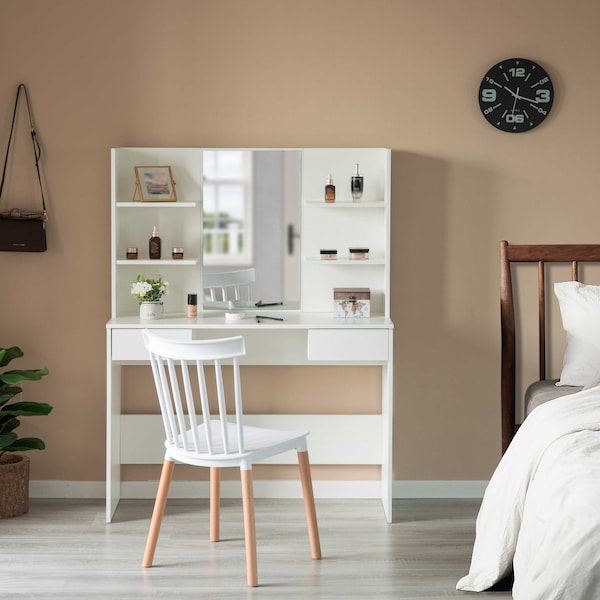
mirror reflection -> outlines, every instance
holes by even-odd
[[[300,298],[300,237],[301,163],[302,155],[301,150],[204,150],[203,155],[203,205],[204,251],[203,264],[204,306],[221,308],[231,300],[238,306],[252,306],[258,302],[267,304],[283,302],[286,308],[298,308]]]

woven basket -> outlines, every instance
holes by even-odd
[[[22,515],[28,512],[29,508],[29,470],[30,462],[28,457],[11,454],[5,454],[0,461],[0,518],[7,518]]]

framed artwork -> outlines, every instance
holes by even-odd
[[[135,166],[136,185],[140,198],[141,202],[157,202],[176,201],[176,195],[175,184],[170,166]]]

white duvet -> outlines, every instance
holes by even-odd
[[[476,537],[469,574],[457,582],[457,590],[483,591],[514,570],[513,598],[520,600],[600,600],[600,386],[542,404],[529,415],[517,433],[494,473],[486,490],[476,523]]]

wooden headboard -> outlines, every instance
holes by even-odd
[[[578,280],[578,262],[600,262],[600,244],[512,245],[505,241],[500,241],[500,298],[501,320],[501,412],[502,434],[502,452],[505,452],[519,426],[516,422],[516,345],[515,306],[511,272],[511,263],[538,263],[538,286],[539,380],[546,380],[546,307],[545,276],[547,263],[571,263],[571,280]]]

